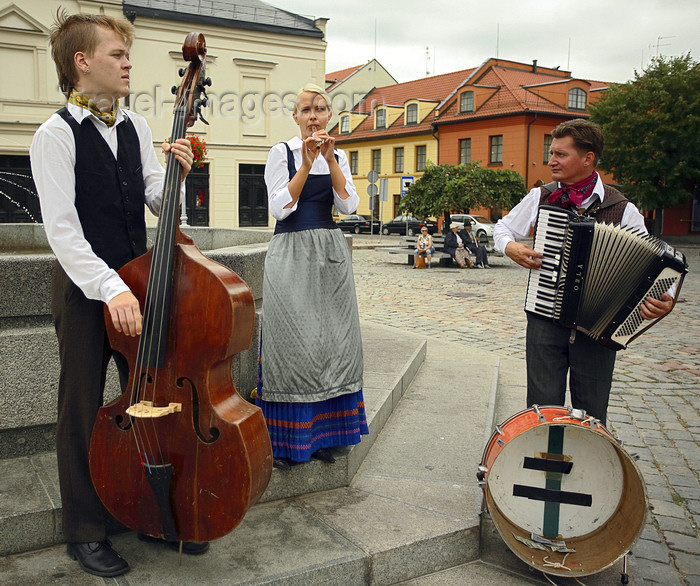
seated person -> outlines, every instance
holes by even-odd
[[[468,221],[464,223],[464,230],[460,230],[458,234],[465,243],[466,248],[476,256],[476,268],[489,268],[487,253],[486,248],[478,243],[472,231],[472,224]]]
[[[458,233],[461,226],[459,222],[452,222],[450,225],[450,231],[446,234],[444,242],[444,252],[451,255],[461,268],[473,268],[474,265],[469,258],[468,254],[468,250],[465,246],[465,239]]]
[[[432,237],[428,232],[427,227],[422,227],[420,236],[418,236],[416,249],[414,253],[414,263],[413,268],[416,268],[416,261],[419,255],[426,256],[427,268],[431,269],[431,263],[432,255],[435,251]]]

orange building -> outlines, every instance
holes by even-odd
[[[552,129],[564,120],[588,116],[586,109],[610,84],[571,77],[571,72],[537,66],[537,61],[528,64],[498,59],[488,59],[478,67],[447,74],[376,88],[351,109],[338,112],[339,125],[331,132],[336,138],[336,144],[347,152],[361,201],[357,212],[387,221],[397,214],[405,176],[417,181],[429,160],[437,164],[455,164],[477,161],[483,166],[510,169],[519,173],[528,189],[539,182],[548,183],[552,179],[547,164]],[[380,214],[367,192],[367,172],[372,169],[389,180],[389,200]],[[481,214],[494,219],[501,216],[501,210],[472,209],[471,213]],[[611,177],[603,174],[604,181],[612,181]]]
[[[536,60],[529,64],[490,58],[472,72],[467,80],[436,108],[438,113],[434,125],[439,138],[439,164],[455,164],[477,161],[483,166],[513,170],[522,175],[526,188],[551,181],[551,175],[547,166],[552,129],[564,120],[588,116],[586,109],[610,84],[571,77],[571,72],[537,66]],[[605,181],[612,181],[612,177],[602,174]]]

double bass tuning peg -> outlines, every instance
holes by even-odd
[[[202,85],[206,87],[211,87],[212,85],[212,81],[210,77],[208,77],[203,80]]]
[[[185,73],[187,70],[184,68],[179,68],[178,73],[178,74],[180,77],[184,77]]]

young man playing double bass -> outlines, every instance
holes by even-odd
[[[112,353],[105,329],[103,308],[106,303],[116,331],[138,337],[142,327],[142,317],[138,301],[116,272],[120,267],[146,251],[145,203],[155,215],[159,212],[165,174],[154,150],[150,129],[142,117],[119,107],[118,100],[128,95],[130,88],[129,50],[135,31],[126,19],[90,14],[69,15],[62,11],[52,29],[50,41],[61,89],[68,98],[67,104],[37,130],[30,149],[32,171],[39,196],[46,234],[57,261],[52,273],[51,308],[58,340],[61,368],[58,393],[57,454],[62,504],[62,518],[68,553],[88,573],[108,577],[128,572],[130,565],[113,550],[106,536],[107,513],[93,487],[89,467],[90,438],[97,412],[102,405],[106,368]],[[188,140],[182,139],[162,147],[180,162],[183,181],[191,167],[193,156]],[[114,354],[123,387],[128,377],[128,367],[119,355]],[[205,553],[206,544],[187,544],[186,553]]]

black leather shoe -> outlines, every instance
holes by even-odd
[[[291,460],[284,458],[273,458],[273,467],[280,470],[287,471],[291,470],[292,464]]]
[[[117,552],[113,550],[108,540],[103,541],[80,543],[67,543],[67,553],[72,559],[77,560],[82,569],[86,572],[95,575],[103,577],[113,577],[121,575],[129,571],[130,568],[128,564]]]
[[[335,463],[336,460],[332,453],[329,449],[324,448],[320,449],[313,453],[311,457],[328,463]]]
[[[205,553],[209,550],[210,544],[207,542],[182,542],[182,553],[190,555],[201,555]],[[142,533],[138,533],[138,539],[145,542],[165,545],[172,550],[178,552],[180,551],[180,541],[169,541],[150,536]]]

